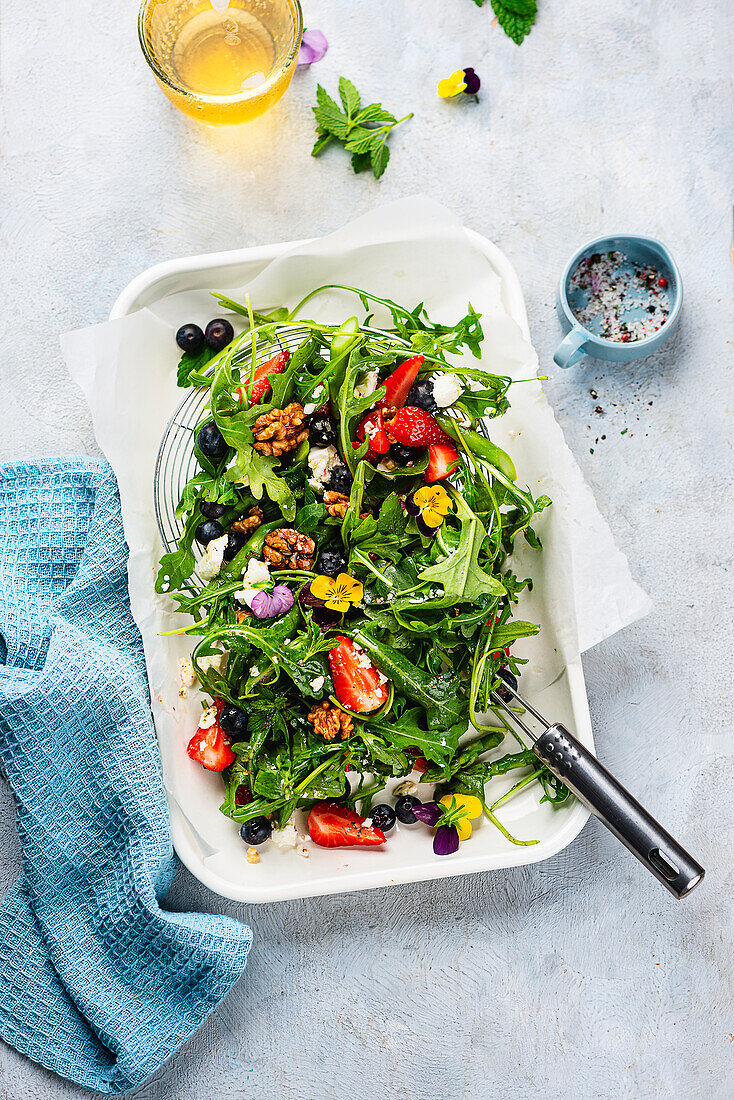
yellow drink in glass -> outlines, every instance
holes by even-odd
[[[226,0],[144,0],[139,13],[139,35],[143,52],[161,89],[173,104],[189,116],[211,125],[247,122],[261,115],[282,96],[289,84],[295,69],[302,30],[302,16],[299,0],[231,0],[227,5]]]

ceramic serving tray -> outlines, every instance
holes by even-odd
[[[483,820],[454,856],[435,857],[427,830],[423,825],[397,825],[384,848],[326,850],[309,843],[310,858],[266,844],[260,864],[248,865],[237,825],[218,812],[223,794],[221,779],[187,758],[185,747],[197,724],[201,696],[192,690],[183,701],[177,694],[179,657],[187,652],[185,640],[170,638],[170,694],[162,693],[160,661],[153,676],[148,645],[152,619],[140,611],[141,600],[133,600],[133,609],[146,642],[153,707],[170,807],[172,838],[177,853],[192,874],[218,894],[234,900],[260,903],[364,889],[501,869],[544,860],[566,847],[580,833],[589,812],[575,800],[556,808],[540,801],[538,785],[531,785],[501,807],[497,814],[516,839],[538,842],[521,846],[510,843],[491,823]],[[135,278],[120,295],[110,315],[113,320],[148,308],[175,327],[189,318],[181,316],[181,298],[168,302],[174,295],[213,290],[226,291],[249,283],[275,258],[295,247],[296,241],[176,260],[152,267]],[[585,744],[594,747],[580,657],[567,663],[555,681],[538,691],[530,673],[522,682],[522,690],[540,711],[569,727]],[[500,281],[502,305],[529,342],[526,312],[519,281],[509,261],[493,243],[471,231],[465,230],[472,247],[484,255]],[[553,631],[542,630],[535,642],[534,661],[552,665],[555,658]],[[490,789],[494,800],[512,785],[514,779],[495,778]],[[496,755],[517,749],[517,743],[508,736]],[[162,411],[161,434],[174,407]],[[430,788],[418,788],[418,797],[430,798]],[[151,514],[151,541],[156,542],[155,522]],[[156,598],[150,576],[150,602]],[[154,468],[150,467],[151,497]]]

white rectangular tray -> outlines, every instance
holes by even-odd
[[[422,825],[397,826],[384,849],[352,850],[326,850],[310,844],[310,859],[268,845],[260,865],[247,864],[237,826],[218,812],[222,797],[221,779],[190,761],[184,751],[200,710],[195,692],[185,705],[154,697],[157,731],[163,708],[170,743],[161,741],[174,847],[182,861],[195,876],[215,892],[230,899],[249,902],[266,902],[357,890],[505,868],[543,860],[559,852],[578,835],[588,818],[588,811],[574,799],[564,806],[539,805],[539,791],[532,786],[501,807],[500,816],[507,828],[520,839],[537,838],[540,843],[521,847],[511,844],[486,820],[479,824],[472,837],[453,857],[435,857],[428,832]],[[111,320],[151,307],[175,326],[188,318],[166,314],[166,297],[188,291],[227,290],[248,283],[275,257],[304,242],[291,242],[175,260],[152,267],[135,278],[122,293],[112,309]],[[538,695],[528,694],[542,712],[570,727],[589,747],[594,747],[581,660],[569,663],[561,676]],[[494,244],[472,231],[465,230],[473,246],[484,254],[500,278],[503,305],[529,341],[526,312],[520,284],[510,262]],[[175,696],[181,647],[171,642],[171,687]],[[499,778],[492,781],[492,795],[497,798],[514,780]],[[206,814],[206,839],[192,822]],[[171,723],[179,728],[175,739],[180,751],[171,752]],[[509,737],[496,753],[516,750],[517,744]],[[419,796],[430,797],[430,788],[419,788]],[[139,622],[144,637],[147,624]]]

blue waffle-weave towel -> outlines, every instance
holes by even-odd
[[[0,756],[15,799],[24,870],[0,910],[0,1037],[30,1058],[86,1087],[104,1093],[122,1093],[144,1081],[198,1028],[243,971],[251,941],[249,928],[225,916],[166,912],[157,902],[173,882],[176,865],[151,714],[141,638],[131,614],[127,588],[127,553],[114,474],[106,463],[74,458],[0,466]]]

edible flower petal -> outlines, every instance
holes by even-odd
[[[328,49],[328,42],[323,32],[317,29],[306,29],[303,33],[297,61],[297,67],[306,67],[321,60]]]
[[[311,593],[317,598],[325,601],[325,608],[345,613],[351,605],[359,603],[363,595],[363,584],[346,573],[341,573],[335,578],[323,575],[317,576],[310,584]]]
[[[255,592],[249,603],[250,607],[257,619],[270,618],[284,614],[292,608],[294,603],[294,595],[286,585],[276,585],[271,595],[263,590]]]
[[[442,815],[442,810],[438,803],[434,801],[430,801],[419,805],[415,805],[412,809],[416,818],[425,824],[432,827],[436,825]]]
[[[420,487],[413,495],[413,501],[419,510],[426,526],[432,528],[437,528],[441,526],[449,512],[453,510],[453,502],[443,486],[435,484]]]
[[[480,89],[481,85],[480,79],[472,67],[464,69],[464,78],[466,86],[465,90],[467,95],[476,95]]]
[[[433,850],[436,855],[448,855],[452,854],[458,850],[460,839],[459,833],[454,825],[441,825],[436,831],[433,842]]]
[[[437,87],[438,95],[443,98],[452,98],[460,94],[466,90],[467,86],[465,80],[465,75],[464,70],[456,70],[450,77],[444,78],[439,81]]]

